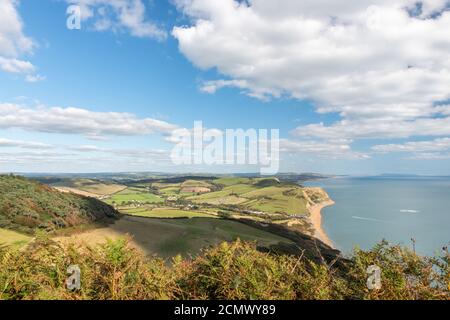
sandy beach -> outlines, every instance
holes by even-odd
[[[329,200],[315,205],[311,207],[310,208],[310,219],[313,226],[315,230],[315,232],[314,236],[329,246],[334,248],[333,242],[329,239],[327,235],[324,231],[322,227],[322,219],[321,210],[324,208],[335,204],[335,202],[331,200]]]

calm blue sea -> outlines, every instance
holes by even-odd
[[[450,177],[390,177],[383,176],[379,177],[349,178],[335,178],[309,182],[304,185],[323,187],[337,204],[324,209],[322,221],[324,229],[337,248],[348,254],[356,245],[367,250],[383,238],[393,243],[400,243],[412,247],[411,237],[416,240],[416,250],[419,254],[433,255],[450,243]]]

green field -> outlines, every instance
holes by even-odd
[[[228,186],[245,183],[250,183],[250,179],[246,178],[230,177],[223,177],[225,178],[221,178],[213,180],[214,183],[226,186]]]
[[[191,211],[183,210],[168,208],[155,208],[151,210],[144,208],[134,208],[132,209],[122,209],[121,212],[125,214],[136,216],[156,218],[192,218],[197,217],[214,218],[215,216],[206,213]]]
[[[171,187],[167,187],[160,189],[159,188],[159,192],[166,196],[177,195],[180,191],[180,187],[178,186],[169,186]]]
[[[109,198],[105,200],[106,203],[111,204],[115,203],[121,205],[128,202],[133,202],[133,201],[145,203],[160,203],[165,200],[159,196],[149,192],[143,192],[139,189],[133,188],[128,188],[124,190],[117,193],[113,195]]]
[[[32,237],[13,231],[5,229],[0,229],[0,246],[3,245],[11,246],[16,247],[22,247],[28,244],[32,239]]]
[[[219,191],[207,193],[197,196],[188,197],[187,200],[190,200],[194,202],[201,203],[219,204],[220,203],[240,203],[248,200],[247,199],[238,197],[240,196],[238,195],[255,190],[256,190],[256,187],[246,184],[235,184],[237,185],[228,186]],[[226,197],[231,197],[232,201],[227,201]]]
[[[212,205],[238,205],[243,209],[265,212],[271,214],[279,213],[294,214],[305,214],[308,212],[306,207],[307,201],[304,197],[303,192],[300,187],[290,186],[277,186],[259,187],[253,184],[240,184],[230,185],[219,191],[207,193],[201,195],[188,197],[186,199],[199,204],[204,203]],[[226,178],[225,183],[231,183],[231,181],[239,181],[234,178]]]
[[[197,191],[191,189],[200,188],[206,188],[203,190],[199,190],[202,192],[206,192],[211,191],[209,190],[215,186],[209,182],[201,180],[194,180],[190,179],[185,181],[181,183],[175,183],[155,182],[151,184],[152,187],[158,189],[159,193],[165,196],[172,196],[176,195],[185,196],[191,196],[197,193]]]
[[[180,184],[181,187],[204,187],[208,188],[212,186],[211,184],[206,181],[200,180],[187,180]]]
[[[306,204],[306,200],[296,198],[280,196],[277,196],[272,198],[266,199],[258,199],[258,200],[246,203],[246,207],[253,210],[266,212],[267,213],[285,213],[294,215],[295,214],[307,214]]]
[[[209,180],[202,180],[188,179],[182,182],[173,183],[172,181],[165,180],[149,183],[140,187],[136,184],[114,194],[109,198],[105,200],[108,204],[114,204],[123,210],[128,206],[151,204],[160,205],[167,199],[171,201],[187,201],[200,206],[206,207],[210,206],[223,208],[229,206],[229,209],[248,210],[270,214],[278,214],[299,215],[308,213],[307,206],[308,201],[305,197],[301,187],[289,184],[284,184],[274,178],[248,178],[224,177],[219,179]],[[175,217],[186,216],[191,217],[193,213],[189,214],[181,210],[181,212],[174,211],[167,213],[162,213],[161,217]],[[152,217],[156,215],[152,207],[136,209],[143,215]],[[155,190],[152,194],[151,189]]]

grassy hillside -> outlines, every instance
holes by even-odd
[[[305,215],[308,213],[307,206],[307,200],[301,187],[289,184],[282,184],[275,179],[243,179],[230,178],[216,180],[226,185],[221,190],[185,198],[193,203],[215,205],[238,205],[239,208],[246,210],[258,211],[271,214]],[[234,184],[231,182],[239,182]]]
[[[217,217],[234,218],[238,219],[249,218],[260,221],[264,220],[268,223],[282,224],[288,227],[307,234],[313,234],[315,230],[308,219],[311,206],[329,199],[327,194],[319,188],[305,188],[295,183],[283,181],[275,177],[255,177],[251,178],[237,177],[222,177],[218,178],[210,177],[179,176],[175,178],[167,178],[163,177],[130,182],[126,183],[127,188],[119,192],[102,197],[101,199],[123,213],[158,218],[175,217],[198,217],[212,214]],[[166,214],[167,209],[173,210]],[[100,184],[104,182],[96,180]]]
[[[125,189],[101,197],[101,201],[113,206],[127,217],[108,225],[100,225],[98,229],[82,232],[76,227],[71,237],[76,241],[83,241],[89,244],[104,242],[105,238],[115,238],[128,234],[133,237],[132,243],[143,249],[148,253],[167,257],[178,254],[187,255],[191,254],[196,255],[202,248],[225,240],[231,241],[237,238],[255,241],[264,248],[272,247],[280,242],[285,244],[278,246],[280,250],[292,252],[293,241],[285,238],[282,233],[277,235],[260,228],[240,223],[240,219],[249,218],[267,223],[273,220],[289,227],[291,214],[306,213],[304,195],[301,187],[290,184],[282,183],[276,178],[224,178],[217,179],[213,177],[198,179],[194,177],[178,177],[153,179],[146,181],[133,181],[127,184]],[[82,188],[107,185],[112,182],[92,179],[72,178],[55,182],[68,188]],[[293,217],[296,231],[307,229],[307,221]]]
[[[282,248],[290,246],[295,246],[295,242],[285,237],[246,224],[231,220],[220,219],[205,215],[192,215],[188,218],[181,218],[190,212],[179,212],[175,210],[165,211],[156,215],[165,215],[165,218],[151,218],[139,216],[126,216],[106,226],[81,232],[76,232],[67,236],[52,238],[56,241],[66,243],[72,241],[92,245],[105,243],[106,239],[115,239],[131,236],[130,243],[149,255],[157,255],[164,258],[169,258],[179,255],[186,257],[198,255],[204,249],[224,241],[233,241],[239,239],[254,241],[260,246],[268,250],[273,247]]]
[[[32,233],[38,228],[50,230],[77,225],[94,221],[107,217],[113,217],[118,214],[113,208],[102,202],[96,199],[81,196],[70,193],[62,193],[48,186],[21,177],[8,175],[0,175],[0,228],[12,229],[18,231]]]
[[[81,178],[74,179],[62,179],[55,183],[50,184],[55,187],[65,189],[66,187],[69,191],[73,189],[82,191],[93,194],[93,195],[102,196],[111,194],[116,193],[126,188],[126,186],[118,184],[101,181],[91,179]]]

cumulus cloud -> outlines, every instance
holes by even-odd
[[[27,61],[20,60],[12,58],[8,58],[2,57],[0,55],[0,69],[6,72],[13,73],[30,73],[34,71],[35,69],[34,65],[31,62]]]
[[[313,101],[318,113],[337,113],[341,119],[329,125],[318,123],[297,128],[293,133],[297,136],[307,136],[326,140],[340,138],[350,139],[367,138],[392,138],[430,135],[435,136],[450,135],[450,114],[448,106],[436,105],[450,99],[450,39],[445,31],[450,29],[450,2],[445,0],[358,0],[340,1],[330,0],[310,1],[282,0],[278,1],[262,0],[241,1],[177,0],[178,8],[191,19],[190,25],[174,27],[172,33],[179,43],[179,49],[193,64],[202,69],[216,69],[224,78],[205,82],[202,88],[204,92],[213,93],[220,88],[234,86],[254,97],[265,99],[287,96],[295,99]]]
[[[0,53],[4,56],[11,57],[15,57],[23,53],[30,53],[35,45],[32,39],[23,34],[23,24],[16,8],[18,1],[12,0],[0,0],[0,10],[1,14],[0,27]]]
[[[144,38],[153,38],[159,40],[164,40],[167,36],[166,32],[154,23],[147,20],[145,16],[146,8],[142,0],[66,0],[68,3],[80,6],[82,21],[92,23],[92,29],[99,31],[103,31],[110,30],[114,32],[123,31],[129,32],[133,36]]]
[[[14,0],[0,0],[0,70],[10,73],[23,73],[27,74],[35,71],[35,68],[31,62],[20,59],[21,56],[32,53],[35,46],[35,42],[23,33],[23,23],[17,9],[18,1]]]
[[[96,112],[85,109],[69,107],[70,108],[54,107],[53,108],[43,107],[32,108],[19,105],[6,103],[0,104],[0,128],[18,128],[26,130],[52,133],[75,134],[80,134],[92,139],[104,138],[106,136],[144,135],[154,133],[168,134],[177,128],[177,126],[164,121],[150,118],[139,118],[135,115],[130,113],[110,112]]]

